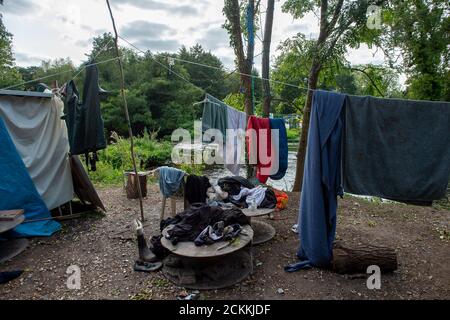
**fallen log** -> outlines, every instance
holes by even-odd
[[[342,274],[366,273],[369,266],[374,265],[378,266],[382,273],[391,272],[397,269],[398,266],[397,255],[394,249],[382,246],[366,245],[362,245],[351,247],[346,246],[340,241],[335,243],[333,249],[333,256],[332,267],[333,271]]]

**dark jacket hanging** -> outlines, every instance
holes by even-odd
[[[70,148],[70,153],[74,155],[85,154],[106,148],[106,141],[104,131],[104,125],[100,108],[100,90],[98,82],[98,70],[97,65],[89,65],[86,69],[86,75],[83,88],[83,95],[81,101],[79,93],[73,80],[69,81],[66,87],[66,91],[64,117],[68,129],[68,133]]]

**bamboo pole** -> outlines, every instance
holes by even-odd
[[[106,0],[112,23],[114,31],[115,37],[115,45],[116,53],[120,71],[121,81],[121,95],[123,99],[124,109],[130,140],[130,149],[132,161],[134,172],[136,176],[139,194],[140,211],[141,215],[141,222],[145,221],[144,214],[143,206],[142,193],[139,176],[137,169],[135,156],[134,151],[134,145],[133,136],[130,119],[129,115],[127,102],[125,92],[125,85],[123,67],[119,48],[118,41],[118,33],[116,27],[115,21],[113,15],[109,1],[110,0]]]

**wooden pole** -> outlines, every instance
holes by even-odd
[[[143,207],[142,192],[140,183],[139,174],[137,170],[136,161],[134,151],[134,145],[133,136],[129,114],[128,109],[125,91],[125,85],[123,67],[119,48],[118,41],[118,33],[116,27],[115,22],[109,1],[110,0],[106,0],[112,23],[114,31],[115,37],[115,43],[116,55],[117,55],[121,79],[121,94],[123,101],[125,115],[128,128],[128,131],[130,139],[130,149],[133,167],[137,182],[138,187],[140,208],[141,217],[141,221],[144,222],[145,220]]]

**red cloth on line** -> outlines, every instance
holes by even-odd
[[[249,117],[247,127],[247,144],[249,160],[254,156],[256,160],[256,164],[257,172],[256,176],[261,183],[265,183],[268,179],[270,174],[264,175],[260,172],[262,168],[270,168],[271,164],[271,139],[270,120],[267,118],[260,118],[253,115]],[[259,148],[266,146],[266,150],[262,150],[262,154],[267,156],[270,160],[267,164],[261,163],[260,153]],[[265,143],[260,142],[261,130],[267,130],[266,140]],[[256,132],[256,141],[249,130],[254,129]],[[265,137],[261,137],[262,140]]]

